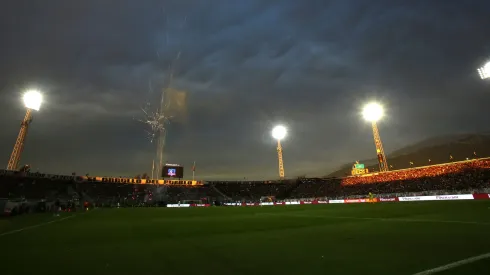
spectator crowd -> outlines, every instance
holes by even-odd
[[[448,194],[481,190],[484,192],[490,190],[490,159],[478,159],[466,161],[409,169],[342,178],[300,178],[293,180],[265,182],[261,181],[252,181],[208,182],[201,186],[187,186],[140,184],[130,184],[106,182],[81,182],[64,178],[56,179],[25,177],[21,173],[14,176],[10,175],[0,175],[0,200],[40,201],[49,202],[60,200],[66,205],[78,205],[82,202],[102,206],[143,206],[160,205],[170,203],[183,203],[246,202],[258,202],[265,199],[274,200],[329,198],[330,199],[363,197],[370,193],[380,196],[389,196],[405,194],[420,194],[434,192]]]

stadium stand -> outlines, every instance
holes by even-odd
[[[455,193],[466,190],[473,190],[475,191],[490,188],[490,160],[486,159],[481,159],[430,166],[410,169],[406,169],[383,173],[370,174],[363,176],[348,177],[339,179],[304,179],[297,189],[293,190],[292,198],[329,198],[331,199],[364,196],[371,192],[378,196],[400,194],[415,193],[419,194],[424,192]]]
[[[208,182],[204,184],[192,185],[184,183],[180,185],[164,184],[146,184],[81,180],[81,177],[37,174],[3,171],[0,175],[0,207],[14,204],[15,214],[50,209],[55,201],[61,201],[64,209],[69,210],[86,205],[111,207],[140,206],[156,206],[180,203],[210,204],[224,202],[258,203],[265,198],[275,201],[333,199],[362,198],[373,192],[378,197],[398,197],[408,194],[417,195],[438,194],[487,193],[490,189],[490,159],[478,159],[466,161],[379,173],[342,178],[299,178],[295,180],[271,182],[258,181]]]
[[[233,201],[254,202],[259,200],[264,197],[284,197],[285,192],[293,186],[291,182],[287,181],[283,182],[278,182],[264,183],[264,181],[245,181],[241,182],[211,182],[207,183],[210,184],[217,188],[220,192],[224,194]]]

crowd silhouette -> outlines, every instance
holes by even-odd
[[[30,202],[51,202],[59,200],[65,205],[78,205],[87,204],[101,206],[142,206],[163,205],[171,203],[204,203],[209,204],[223,202],[247,202],[274,201],[352,198],[366,197],[370,192],[378,197],[386,197],[403,196],[409,194],[453,194],[475,192],[490,193],[490,159],[477,159],[409,169],[341,178],[299,178],[294,180],[266,182],[262,181],[220,181],[208,182],[200,186],[187,186],[140,184],[127,184],[107,182],[80,182],[67,177],[53,179],[29,177],[23,176],[22,172],[12,175],[0,174],[0,202],[11,201],[23,202],[23,207]]]

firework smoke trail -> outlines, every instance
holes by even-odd
[[[167,129],[165,126],[165,122],[168,121],[172,117],[168,117],[165,111],[169,109],[171,102],[170,100],[166,100],[166,94],[173,84],[174,72],[177,63],[180,58],[181,54],[181,50],[179,49],[176,56],[169,65],[168,72],[168,77],[166,85],[165,84],[166,88],[164,88],[161,95],[160,106],[160,117],[164,120],[162,128],[158,130],[158,141],[156,153],[156,157],[158,161],[158,165],[156,170],[157,178],[160,177],[162,166],[163,168],[163,151],[164,151],[167,134]],[[167,27],[168,25],[168,16],[165,16],[166,20],[166,44],[168,48],[169,39]],[[187,20],[187,16],[186,15],[183,26]]]
[[[159,104],[155,111],[151,111],[151,105],[148,101],[145,107],[141,108],[141,109],[145,118],[136,120],[147,125],[149,129],[145,130],[148,140],[152,143],[157,139],[156,150],[156,177],[157,179],[161,177],[161,170],[163,166],[163,153],[165,145],[167,133],[167,125],[169,124],[172,117],[167,115],[165,111],[169,109],[171,103],[166,96],[167,91],[171,88],[174,76],[174,71],[177,63],[181,56],[182,51],[179,49],[174,59],[170,63],[167,70],[167,74],[164,86],[165,87],[162,91]],[[169,49],[169,32],[168,28],[169,24],[169,17],[163,8],[165,20],[165,50]],[[148,90],[150,97],[154,91],[151,78],[148,84]],[[156,55],[158,59],[165,55],[165,51],[156,50]],[[183,22],[180,26],[181,30],[187,24],[187,16],[185,16]]]

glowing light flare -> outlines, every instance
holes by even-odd
[[[384,111],[382,106],[375,102],[373,102],[368,104],[363,108],[362,115],[365,120],[372,122],[376,122],[380,120],[384,115]]]
[[[38,111],[39,110],[43,100],[42,94],[39,91],[35,90],[30,90],[23,94],[23,100],[26,108]]]
[[[481,78],[481,79],[485,79],[490,78],[490,61],[489,61],[482,67],[476,70],[478,71]]]
[[[280,125],[279,125],[275,127],[274,127],[272,131],[272,137],[275,139],[280,140],[284,138],[287,134],[287,130],[284,126]]]

